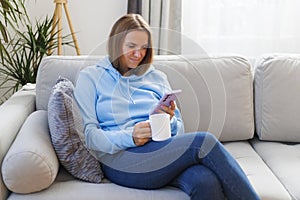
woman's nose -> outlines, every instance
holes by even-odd
[[[136,57],[140,57],[141,55],[140,49],[135,49],[134,52],[134,56]]]

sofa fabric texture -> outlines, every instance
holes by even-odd
[[[182,94],[178,96],[178,104],[181,110],[186,132],[201,131],[208,131],[214,134],[221,142],[229,141],[244,140],[252,138],[254,134],[253,90],[251,66],[248,60],[240,56],[235,55],[225,56],[200,57],[186,56],[181,57],[175,56],[162,56],[154,60],[154,66],[168,75],[168,79],[172,87],[176,89],[182,89]]]
[[[103,177],[100,162],[92,156],[84,144],[84,139],[79,136],[83,136],[83,124],[79,109],[73,96],[74,85],[67,78],[60,77],[54,87],[49,99],[48,108],[48,120],[51,138],[52,143],[61,164],[65,167],[67,171],[75,177],[84,181],[95,183],[100,183]]]
[[[258,155],[249,142],[245,141],[235,142],[229,142],[224,144],[226,149],[228,150],[237,161],[245,172],[247,176],[252,183],[255,189],[260,196],[261,199],[266,200],[286,200],[290,199],[290,196],[281,182],[272,171],[265,163],[263,159]]]
[[[178,96],[178,104],[180,108],[185,125],[186,132],[201,131],[209,131],[222,141],[228,141],[243,140],[252,138],[254,134],[253,87],[252,81],[251,66],[248,60],[240,56],[235,56],[201,57],[162,56],[157,57],[154,61],[153,66],[157,69],[162,71],[168,75],[168,79],[173,89],[182,89],[182,94]],[[47,107],[52,88],[56,83],[59,76],[65,77],[75,84],[80,70],[90,65],[96,64],[103,57],[88,57],[84,56],[78,57],[66,56],[58,58],[54,56],[43,59],[37,76],[36,97],[36,104],[37,110],[42,109],[47,111]]]
[[[255,96],[256,101],[255,110],[257,134],[261,140],[294,142],[300,142],[300,136],[299,132],[300,128],[300,108],[299,104],[300,100],[300,69],[300,56],[291,54],[289,55],[266,55],[261,58],[257,64],[256,71],[254,79],[255,83]]]
[[[36,95],[35,91],[26,91],[20,90],[14,94],[6,101],[0,107],[0,131],[1,129],[0,139],[1,143],[0,148],[0,160],[2,160],[8,150],[11,146],[15,138],[27,117],[33,112],[35,111],[35,101]],[[2,179],[0,179],[0,200],[5,199],[9,193],[9,192]],[[2,178],[2,170],[1,172],[1,176]]]
[[[300,163],[299,159],[300,155],[300,144],[294,143],[285,143],[271,142],[269,141],[263,142],[256,139],[252,140],[252,144],[255,149],[268,166],[270,167],[275,175],[286,189],[293,199],[297,200],[300,199],[300,184],[299,180],[300,174]],[[285,199],[284,197],[280,199]]]
[[[34,112],[27,118],[9,151],[4,158],[2,165],[2,172],[3,180],[8,189],[14,192],[26,194],[27,193],[37,192],[47,188],[53,183],[57,175],[59,167],[59,163],[54,150],[51,144],[49,133],[47,115],[46,111],[41,110]]]

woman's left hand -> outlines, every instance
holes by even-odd
[[[175,113],[175,108],[176,108],[174,100],[173,102],[172,100],[169,107],[167,106],[162,105],[161,108],[162,111],[170,115],[170,120],[171,120]]]

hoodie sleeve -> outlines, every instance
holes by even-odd
[[[74,92],[74,95],[80,109],[83,119],[84,126],[85,140],[87,148],[94,150],[112,154],[124,149],[135,146],[132,136],[133,129],[129,130],[105,131],[100,128],[96,113],[97,93],[97,81],[101,75],[93,70],[93,68],[82,70],[79,75]]]

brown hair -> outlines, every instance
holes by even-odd
[[[137,14],[127,14],[122,17],[116,21],[111,30],[108,41],[107,48],[110,60],[112,62],[113,66],[117,68],[118,67],[120,66],[120,57],[122,54],[121,46],[122,47],[124,40],[126,36],[130,31],[137,30],[141,30],[145,31],[148,35],[148,46],[145,57],[144,58],[140,64],[139,68],[143,66],[144,70],[138,69],[135,70],[138,71],[142,71],[142,73],[144,73],[152,62],[153,58],[153,50],[152,35],[150,31],[150,28],[147,22],[143,19],[141,15]]]

